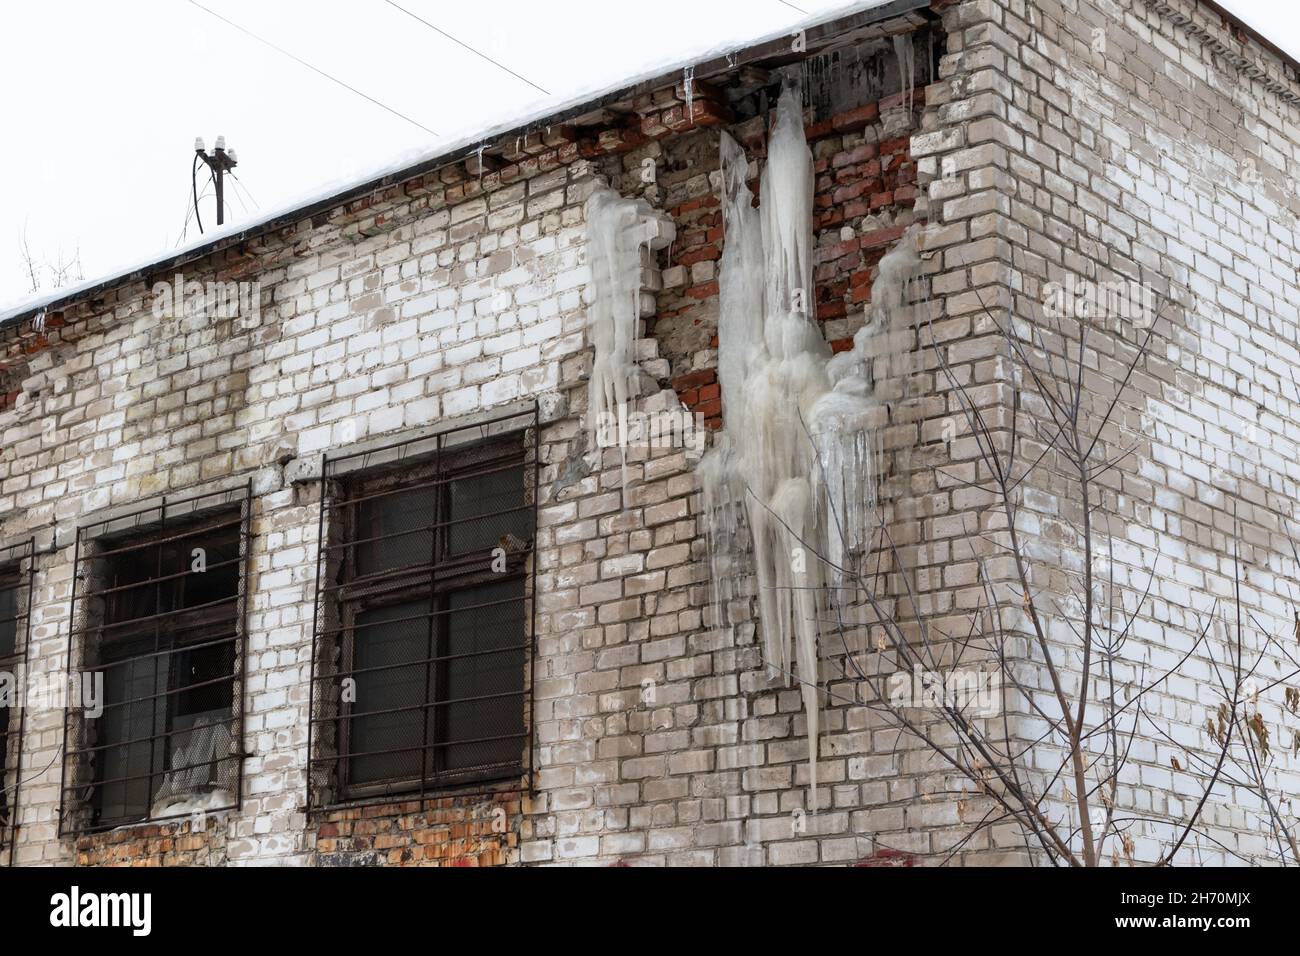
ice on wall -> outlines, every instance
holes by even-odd
[[[910,32],[909,34],[897,34],[892,37],[897,65],[901,76],[903,98],[909,112],[913,109],[915,69],[914,49]]]
[[[619,406],[627,408],[637,394],[638,371],[634,346],[639,321],[642,284],[643,250],[665,248],[675,237],[675,228],[670,218],[652,209],[644,200],[625,198],[605,186],[592,193],[586,204],[588,261],[592,274],[593,301],[588,306],[588,332],[595,354],[589,387],[589,448],[596,448],[599,422],[617,419]]]
[[[819,638],[849,562],[863,551],[875,526],[880,432],[886,413],[875,384],[901,372],[900,358],[910,349],[909,285],[918,265],[914,234],[910,230],[881,262],[865,324],[850,350],[833,357],[815,321],[813,230],[814,173],[797,92],[787,87],[779,100],[756,210],[746,183],[748,162],[742,148],[724,133],[721,148],[725,245],[721,264],[718,366],[724,405],[724,430],[700,467],[718,619],[723,620],[740,564],[747,559],[757,584],[764,659],[770,675],[799,683],[807,719],[812,809],[816,809]]]

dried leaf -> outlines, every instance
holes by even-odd
[[[1267,758],[1270,754],[1269,741],[1269,732],[1261,716],[1258,712],[1247,721],[1247,725],[1255,736],[1263,756]]]

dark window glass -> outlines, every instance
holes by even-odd
[[[533,531],[533,507],[528,501],[521,449],[477,447],[400,476],[392,474],[350,482],[335,514],[342,515],[343,557],[334,591],[341,634],[341,680],[352,684],[354,700],[344,697],[337,731],[338,773],[345,797],[356,797],[511,776],[519,771],[526,743],[525,698],[526,675],[525,568]]]
[[[138,658],[104,662],[105,681],[104,686],[105,709],[99,720],[99,746],[103,747],[96,769],[99,785],[95,790],[95,806],[100,817],[108,820],[147,816],[151,795],[160,785],[165,763],[165,741],[159,736],[165,732],[165,707],[153,696],[167,689],[166,658],[143,656]]]
[[[365,576],[406,567],[428,565],[433,557],[433,526],[435,522],[435,489],[430,487],[408,491],[383,490],[375,492],[359,503],[356,540],[360,542],[356,550],[357,575]]]
[[[19,583],[16,576],[0,576],[0,658],[12,656],[17,652],[19,645],[18,627],[19,623],[18,615],[25,610],[20,605]]]
[[[143,537],[102,542],[103,556],[99,563],[104,612],[97,653],[104,680],[104,712],[98,720],[88,722],[85,735],[95,784],[90,800],[95,824],[110,825],[166,814],[169,809],[218,790],[230,791],[237,772],[232,745],[236,731],[233,720],[238,635],[237,622],[241,556],[240,519],[236,513]]]
[[[525,499],[524,476],[522,466],[450,481],[449,550],[453,556],[497,547],[502,536],[511,533],[522,539],[527,535],[532,519],[524,505]]]
[[[9,808],[14,801],[18,781],[16,772],[21,749],[18,714],[9,705],[11,701],[20,704],[23,688],[12,681],[23,670],[19,655],[24,652],[26,639],[26,617],[30,600],[30,577],[20,571],[20,563],[8,563],[0,569],[0,672],[8,672],[10,679],[3,689],[12,699],[0,699],[0,848],[9,841],[11,823]],[[6,556],[11,556],[16,549],[9,548]]]
[[[524,636],[523,579],[515,579],[454,591],[448,598],[446,683],[454,701],[439,709],[445,725],[442,739],[448,743],[445,756],[447,769],[457,770],[475,766],[505,763],[519,758],[519,741],[524,729],[520,696],[525,661],[522,643]]]
[[[424,702],[429,678],[430,636],[429,601],[398,603],[358,615],[354,631],[356,682],[351,731],[351,780],[359,785],[389,779],[410,779],[421,775],[421,752],[426,743]]]

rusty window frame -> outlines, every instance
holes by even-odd
[[[526,412],[450,429],[365,452],[322,459],[321,530],[310,708],[308,808],[317,809],[437,793],[498,790],[510,780],[531,779],[535,568],[532,558],[537,498],[537,429],[535,405]],[[357,625],[360,614],[405,603],[425,603],[417,612],[381,623],[429,625],[423,653],[394,664],[357,668],[358,632],[371,625]],[[343,682],[370,673],[411,669],[423,669],[424,691],[412,705],[377,711],[357,710],[343,692]],[[490,698],[520,702],[520,731],[490,739],[458,738],[437,715],[453,705],[474,705]],[[518,654],[518,680],[507,692],[463,699],[452,689],[451,662],[472,657],[509,659]],[[517,605],[519,639],[456,654],[448,647],[455,614],[472,621],[477,613]],[[470,507],[470,514],[452,518],[448,499],[454,483],[518,473],[520,504],[495,511]],[[415,712],[421,714],[419,746],[359,750],[354,744],[359,718]],[[364,575],[359,556],[367,544],[379,546],[410,534],[429,541],[429,560],[401,563]],[[386,529],[373,523],[381,520],[379,509],[371,509],[371,525],[363,525],[363,503],[423,491],[431,500],[421,519]],[[515,515],[512,542],[494,541],[472,552],[452,552],[453,528],[483,529],[504,515]],[[518,757],[469,767],[448,767],[446,755],[454,748],[465,749],[508,739],[519,741]],[[453,610],[450,602],[477,586],[517,583],[518,594]],[[389,774],[361,781],[354,779],[353,760],[388,756]],[[506,544],[504,572],[492,570],[493,547]],[[419,767],[402,772],[394,769],[405,754],[419,754]]]
[[[208,792],[230,794],[221,805],[209,804],[205,812],[238,808],[242,798],[244,710],[243,692],[246,685],[246,569],[251,531],[251,485],[179,499],[163,498],[158,505],[79,527],[75,551],[69,673],[104,675],[104,715],[93,721],[69,701],[64,713],[64,749],[59,834],[96,832],[121,826],[188,816],[183,797]],[[194,579],[190,564],[193,545],[205,547],[205,572],[234,573],[231,593],[186,595]],[[199,734],[210,729],[216,751],[207,759],[187,760],[177,748],[204,745]],[[212,693],[218,696],[221,715],[204,720],[201,712],[187,709]],[[122,790],[120,812],[110,813],[103,803],[108,787]],[[112,709],[124,724],[107,744],[99,739],[112,733],[104,717]],[[121,775],[104,777],[110,754],[128,764]],[[147,748],[149,770],[137,774],[130,765]],[[144,802],[132,798],[128,789],[145,780]],[[162,793],[181,805],[155,812]],[[232,548],[232,555],[211,560],[213,547]],[[188,664],[196,678],[182,682],[177,669]],[[219,779],[185,782],[184,777],[205,772]],[[127,686],[112,692],[109,677],[113,671]],[[180,568],[163,568],[169,547]],[[139,577],[129,563],[137,555],[142,561]],[[141,711],[149,726],[138,731],[137,711]],[[108,575],[129,574],[125,581]]]
[[[7,610],[0,605],[0,633],[12,630],[12,646],[0,645],[0,671],[14,678],[13,693],[18,695],[17,708],[4,707],[0,717],[0,852],[7,852],[8,865],[13,865],[20,808],[22,757],[26,710],[22,696],[26,681],[27,660],[31,634],[31,619],[35,565],[35,539],[29,539],[0,549],[0,591],[13,595],[13,607]]]

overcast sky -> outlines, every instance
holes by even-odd
[[[227,222],[236,222],[383,166],[400,155],[436,149],[475,129],[606,87],[656,65],[672,63],[726,42],[762,36],[847,4],[838,0],[394,0],[405,8],[542,88],[546,93],[484,60],[383,0],[121,0],[45,0],[6,6],[0,53],[0,308],[31,294],[21,249],[21,237],[40,263],[67,262],[77,255],[87,280],[165,253],[179,244],[190,204],[193,140],[202,135],[210,148],[219,133],[238,151],[240,185],[227,190]],[[1275,43],[1300,59],[1300,4],[1275,0],[1219,0]],[[403,120],[200,9],[197,2],[405,116]],[[216,217],[211,195],[200,204],[209,232]],[[187,242],[199,236],[191,218]]]

